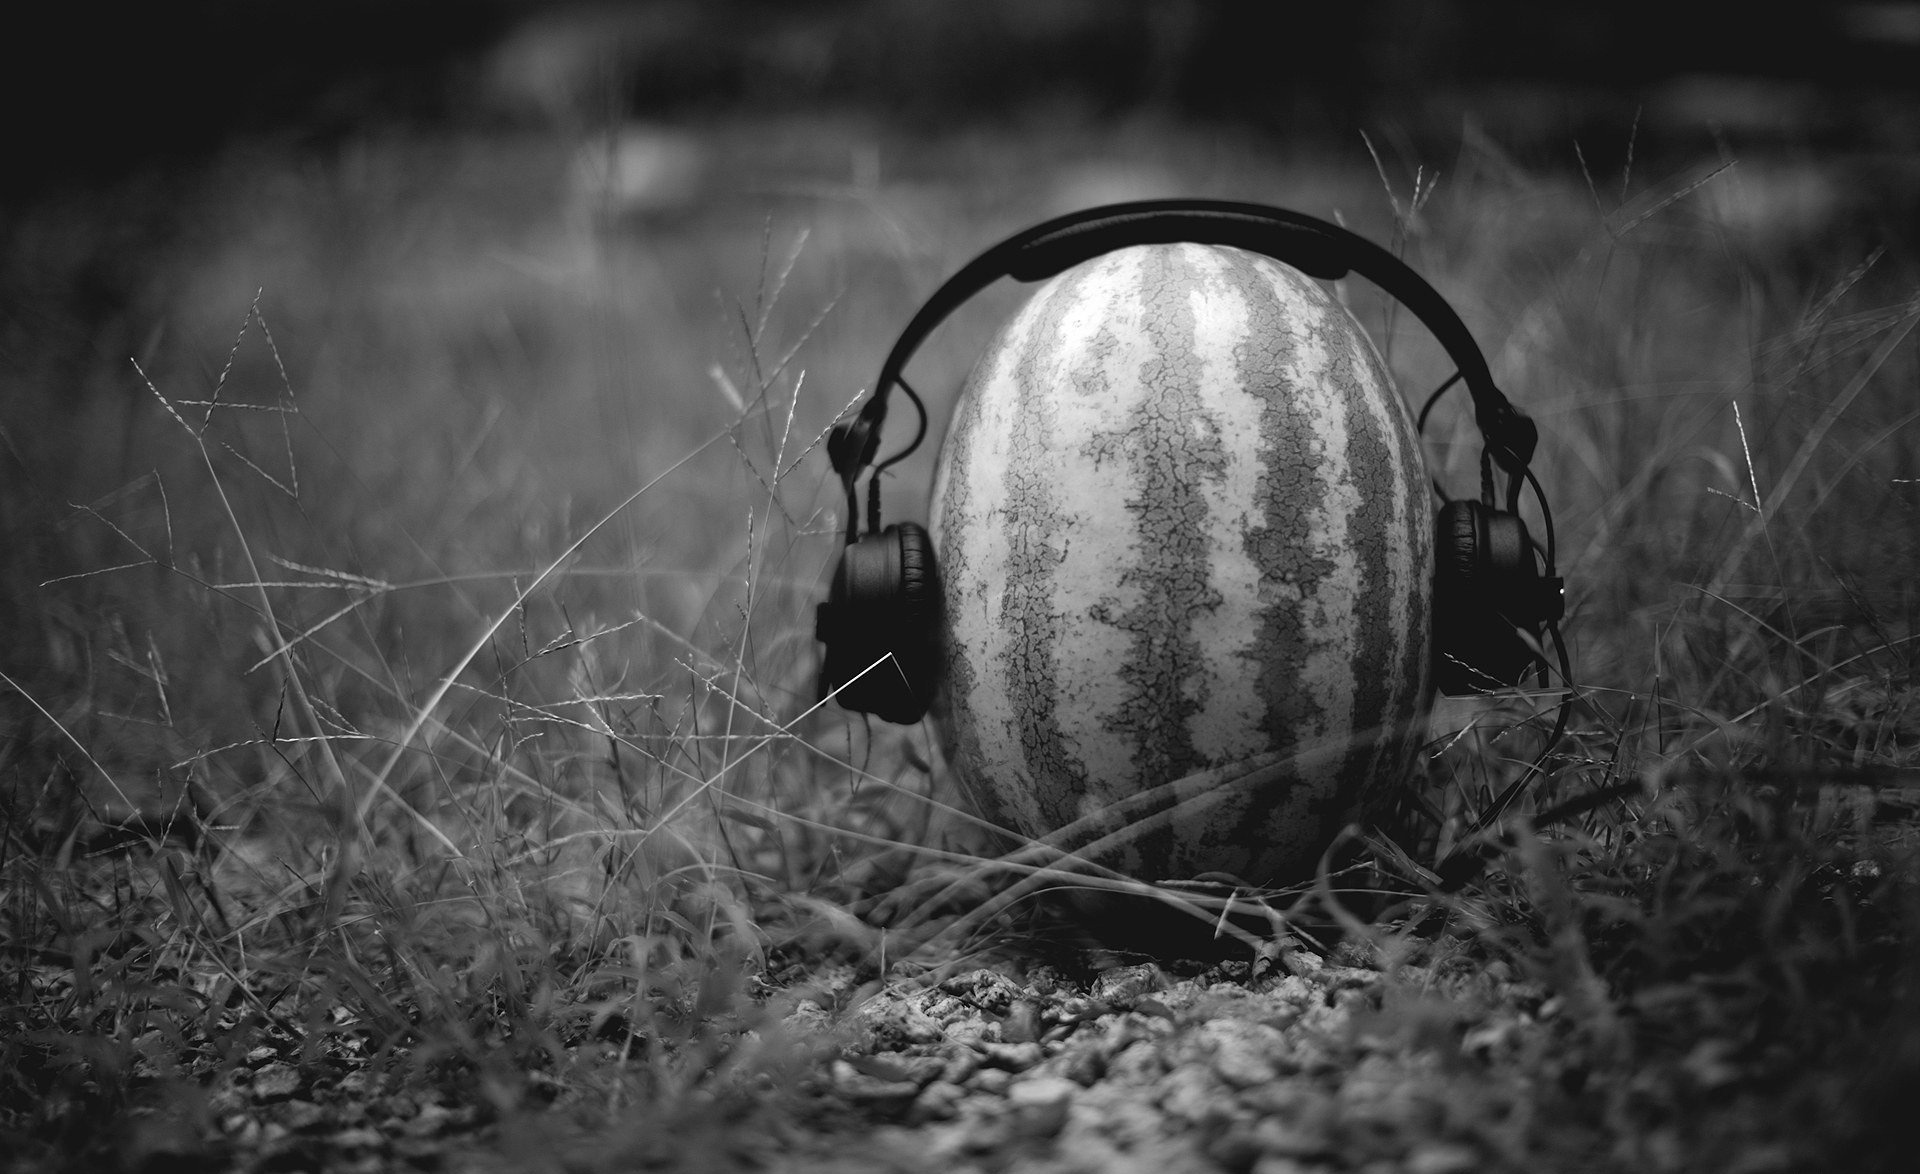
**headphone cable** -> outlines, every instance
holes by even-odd
[[[847,545],[853,545],[858,539],[859,508],[856,483],[863,471],[869,473],[867,500],[867,528],[870,533],[878,533],[881,528],[880,486],[879,475],[890,466],[903,460],[918,448],[928,432],[929,418],[923,400],[900,374],[891,378],[907,396],[917,413],[918,427],[915,436],[905,448],[884,461],[872,463],[869,455],[878,443],[877,428],[885,413],[885,397],[877,394],[870,398],[854,423],[836,425],[834,435],[836,441],[844,428],[856,436],[864,435],[859,429],[871,429],[870,438],[859,444],[866,451],[849,453],[845,465],[837,453],[834,458],[835,468],[841,471],[847,506]]]
[[[928,431],[929,417],[924,402],[918,394],[908,383],[902,374],[895,374],[891,380],[907,395],[917,412],[918,426],[914,437],[906,447],[886,460],[873,465],[872,472],[876,477],[880,472],[910,456],[922,443]]]
[[[1544,551],[1546,562],[1546,574],[1550,577],[1557,573],[1557,540],[1551,509],[1543,489],[1530,467],[1525,467],[1522,471],[1525,480],[1532,489],[1542,517],[1546,538],[1546,545]],[[1510,485],[1510,512],[1517,512],[1518,498],[1517,485]]]
[[[1439,385],[1427,398],[1417,417],[1417,431],[1423,437],[1429,415],[1443,394],[1462,379],[1462,372],[1456,368],[1453,374]]]
[[[1469,826],[1454,847],[1435,869],[1441,880],[1442,891],[1453,893],[1476,877],[1487,865],[1489,854],[1484,846],[1474,842],[1500,818],[1525,787],[1544,772],[1544,763],[1565,735],[1576,690],[1571,678],[1570,661],[1558,624],[1546,626],[1553,641],[1567,690],[1566,696],[1560,701],[1554,726],[1545,744],[1514,783],[1510,784]],[[1540,670],[1544,688],[1546,667],[1543,663]]]

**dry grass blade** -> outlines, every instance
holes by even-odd
[[[1616,211],[1609,219],[1608,233],[1616,239],[1627,236],[1641,226],[1653,220],[1666,210],[1734,168],[1734,161],[1729,160],[1713,165],[1703,165],[1690,177],[1677,179],[1666,192],[1650,192]]]

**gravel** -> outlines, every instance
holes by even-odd
[[[1425,968],[1403,965],[1392,975],[1293,951],[1255,980],[1249,965],[1223,966],[1181,978],[1154,964],[1110,966],[1077,983],[1048,968],[973,970],[931,985],[889,987],[863,1002],[840,1025],[850,1038],[814,1093],[852,1116],[844,1134],[859,1151],[802,1146],[783,1169],[987,1170],[1039,1174],[1076,1171],[1227,1171],[1238,1174],[1341,1170],[1450,1174],[1519,1167],[1512,1133],[1528,1093],[1520,1067],[1504,1060],[1543,1043],[1551,1027],[1534,1016],[1539,994],[1488,974],[1442,976]]]

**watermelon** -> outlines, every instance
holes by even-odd
[[[1311,279],[1267,257],[1226,247],[1175,244],[1129,247],[1086,261],[1047,282],[989,344],[961,392],[937,461],[929,527],[941,560],[947,678],[933,714],[949,761],[983,815],[1022,837],[1104,838],[1097,860],[1144,881],[1224,873],[1254,885],[1308,876],[1343,826],[1376,810],[1404,779],[1429,694],[1433,516],[1417,432],[1378,354],[1353,318]]]

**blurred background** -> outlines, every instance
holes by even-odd
[[[279,5],[189,0],[166,6],[95,2],[44,6],[37,35],[16,39],[6,75],[15,159],[6,184],[16,194],[123,176],[146,165],[175,165],[247,135],[270,135],[313,148],[378,127],[496,129],[607,115],[678,119],[836,111],[922,127],[1044,118],[1114,119],[1151,112],[1231,125],[1293,141],[1345,147],[1356,129],[1388,125],[1420,142],[1448,142],[1470,117],[1501,141],[1542,145],[1595,136],[1602,166],[1637,108],[1650,142],[1691,145],[1714,126],[1748,137],[1896,150],[1912,146],[1920,10],[1903,0],[1786,0],[1760,9],[1724,0],[1539,5],[1516,0],[1357,0],[1335,5],[1273,5],[1241,0],[644,0],[408,0]]]
[[[1457,303],[1513,397],[1543,420],[1565,565],[1579,587],[1587,671],[1623,681],[1653,664],[1681,612],[1670,583],[1694,574],[1756,615],[1792,599],[1910,617],[1915,528],[1908,351],[1872,355],[1909,312],[1920,187],[1920,3],[1347,0],[1322,6],[1191,0],[673,0],[606,5],[548,0],[106,3],[71,0],[11,36],[0,84],[11,117],[0,191],[0,622],[9,674],[106,722],[99,739],[140,775],[273,724],[280,689],[260,667],[271,629],[330,639],[329,698],[344,723],[404,712],[526,579],[640,489],[518,621],[525,646],[644,615],[602,671],[620,681],[675,671],[679,635],[706,623],[724,645],[749,621],[801,634],[832,543],[834,499],[816,437],[863,389],[913,305],[974,252],[1039,218],[1111,200],[1183,195],[1261,200],[1336,219],[1400,251]],[[1807,478],[1809,547],[1758,583],[1728,544],[1813,428],[1837,451],[1830,478]],[[938,423],[973,353],[1021,292],[1001,289],[966,310],[916,360]],[[1415,396],[1447,374],[1432,344],[1371,289],[1341,289]],[[1471,478],[1473,435],[1458,410],[1437,419],[1436,470]],[[287,579],[279,621],[263,627],[232,584]],[[932,443],[897,478],[896,517],[923,510]],[[757,674],[766,687],[807,678],[802,646]],[[1876,390],[1821,423],[1864,361]]]

